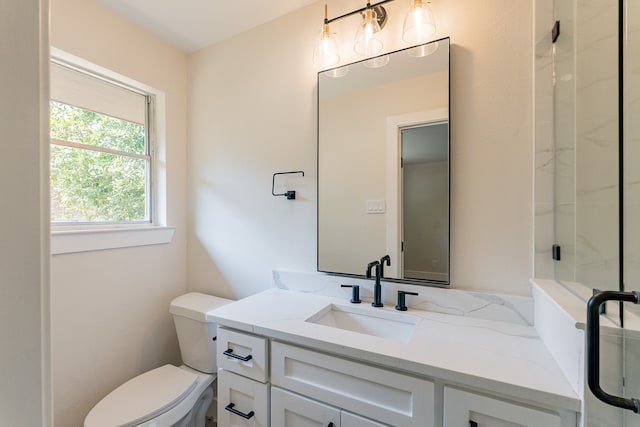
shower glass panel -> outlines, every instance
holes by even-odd
[[[554,276],[583,298],[589,298],[591,289],[616,290],[620,288],[619,190],[618,49],[618,9],[616,1],[608,0],[565,1],[555,1],[555,16],[561,23],[561,34],[554,45],[554,167],[555,171],[554,192],[554,221],[555,241],[561,248],[561,260],[554,262]]]
[[[624,256],[623,281],[625,290],[640,290],[640,0],[626,0],[624,5],[625,27],[624,47],[623,126],[624,132],[623,143],[623,172],[624,194],[623,200],[624,224],[623,238]],[[626,304],[625,309],[632,314],[624,316],[625,328],[623,335],[623,375],[625,379],[623,395],[640,398],[640,323],[640,305]],[[624,411],[624,427],[640,427],[640,414]]]
[[[537,45],[537,99],[554,105],[550,120],[536,104],[538,133],[536,137],[536,185],[544,189],[546,172],[552,177],[551,213],[553,226],[553,243],[561,247],[560,259],[553,260],[549,270],[543,256],[536,258],[536,275],[551,276],[586,301],[594,289],[618,291],[640,290],[640,0],[537,0],[537,18],[550,28],[555,20],[560,22],[560,35],[552,45],[550,31]],[[640,398],[640,304],[609,302],[606,307],[606,317],[624,327],[620,329],[600,328],[601,356],[601,384],[606,392],[626,398]],[[606,426],[640,427],[640,415],[600,402],[590,394],[585,414],[589,425]],[[536,189],[537,226],[544,224],[546,193]],[[544,99],[546,57],[551,58],[553,89],[549,90],[550,102]],[[537,237],[536,254],[544,253],[547,235],[541,232]],[[551,121],[550,144],[545,145],[545,120]]]
[[[624,141],[623,149],[624,195],[624,284],[627,290],[640,290],[640,1],[634,0],[628,0],[626,4],[626,28],[624,52]],[[639,312],[640,306],[631,306],[629,310]]]

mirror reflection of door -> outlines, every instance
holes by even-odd
[[[402,230],[403,248],[401,264],[402,277],[409,279],[421,279],[443,281],[448,281],[449,203],[449,131],[447,122],[439,122],[401,129],[402,158],[401,162],[402,170],[399,193],[402,197]]]

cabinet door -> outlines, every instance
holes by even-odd
[[[562,427],[562,420],[560,415],[510,403],[500,400],[451,388],[445,386],[444,401],[444,427]]]
[[[272,386],[271,393],[271,425],[279,427],[340,427],[340,411],[336,408]]]
[[[341,411],[341,427],[389,427],[389,425],[380,423],[351,413],[346,411]]]
[[[269,416],[268,399],[268,385],[255,381],[249,379],[225,370],[218,370],[218,403],[217,410],[219,427],[268,427]]]
[[[409,427],[434,427],[434,383],[403,374],[278,342],[271,342],[271,376],[272,384],[345,410],[353,413],[362,414],[374,420],[396,426]]]

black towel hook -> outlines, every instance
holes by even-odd
[[[276,175],[295,174],[301,173],[304,178],[304,172],[302,171],[291,171],[289,172],[283,172],[275,173],[273,174],[272,183],[272,195],[275,196],[284,196],[289,200],[294,200],[296,197],[296,192],[295,190],[291,190],[284,192],[286,193],[279,194],[275,194],[274,189],[275,183],[275,179]]]

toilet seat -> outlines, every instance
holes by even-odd
[[[171,365],[165,365],[140,375],[126,382],[114,390],[99,402],[85,418],[85,427],[120,427],[138,425],[154,418],[176,406],[195,390],[199,377],[195,372]]]

